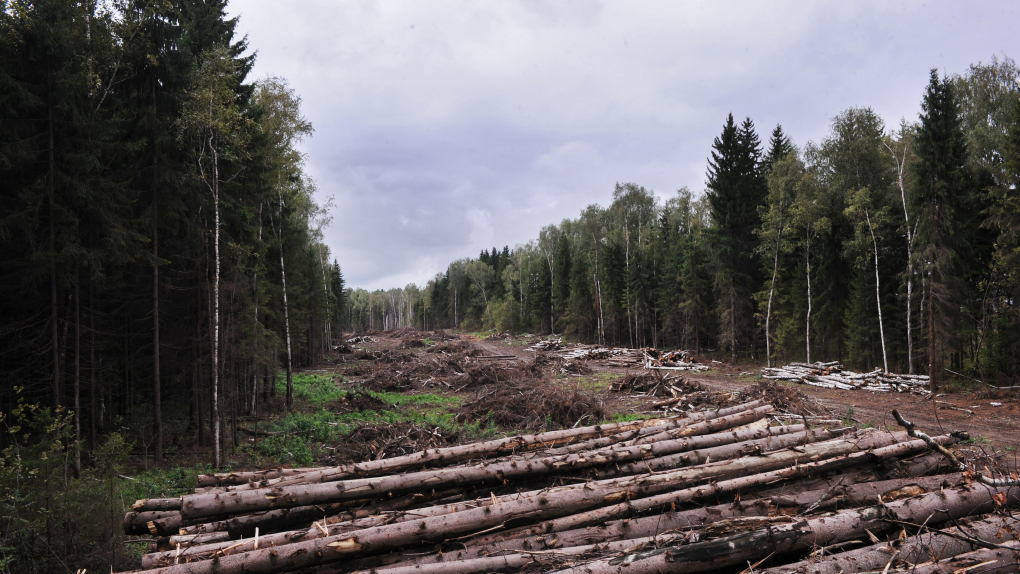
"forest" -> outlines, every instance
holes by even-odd
[[[614,346],[682,348],[733,362],[839,361],[860,368],[932,375],[934,383],[957,375],[1005,385],[1019,375],[1020,215],[1017,186],[1020,181],[1020,71],[1013,59],[994,57],[959,74],[943,75],[932,69],[916,120],[890,125],[869,107],[851,107],[833,117],[825,139],[797,146],[778,124],[764,142],[750,117],[738,123],[730,113],[709,152],[704,194],[683,187],[665,199],[636,183],[616,184],[609,207],[591,204],[578,217],[542,228],[535,240],[456,261],[425,285],[374,291],[347,289],[343,321],[353,329],[444,328],[563,334],[576,340]]]
[[[560,334],[576,341],[628,347],[681,348],[729,362],[761,365],[804,360],[838,360],[855,367],[932,375],[933,385],[957,375],[1005,385],[1020,376],[1020,192],[1020,68],[1006,55],[953,74],[932,69],[918,118],[889,124],[868,107],[852,107],[834,117],[824,140],[796,145],[778,124],[764,142],[751,119],[727,117],[708,154],[705,192],[682,188],[665,199],[636,183],[616,184],[609,207],[591,204],[576,218],[543,227],[535,240],[453,262],[425,285],[374,291],[350,288],[323,237],[333,204],[319,205],[300,144],[314,132],[286,78],[250,76],[256,55],[221,0],[144,1],[0,0],[0,532],[0,572],[19,571],[31,556],[40,572],[63,566],[60,556],[86,556],[96,564],[118,564],[118,523],[126,488],[140,496],[172,491],[183,478],[167,476],[141,486],[121,473],[129,456],[158,467],[193,445],[209,469],[223,468],[240,443],[238,422],[275,401],[288,411],[295,405],[295,372],[330,356],[342,333],[408,328]],[[89,517],[104,513],[111,517],[97,526]]]
[[[39,503],[40,516],[19,512],[30,493],[14,487],[32,473],[83,476],[105,467],[108,476],[128,446],[118,442],[137,435],[148,459],[158,463],[190,437],[211,450],[210,465],[222,466],[224,445],[236,442],[236,419],[276,394],[276,371],[286,371],[285,401],[293,403],[292,370],[314,363],[326,349],[343,296],[343,279],[322,238],[330,207],[314,203],[315,183],[306,175],[299,143],[314,131],[300,110],[301,99],[282,77],[250,78],[256,52],[234,32],[238,21],[225,16],[226,0],[82,2],[67,0],[0,1],[0,298],[0,443],[0,484],[5,489],[0,516],[22,518],[27,526],[42,519],[48,539],[61,527],[74,532],[74,522],[54,521],[51,502]],[[52,555],[43,542],[4,522],[0,570],[12,555]],[[59,450],[66,465],[45,464],[51,443],[40,442],[33,456],[17,437],[42,437],[73,447]]]

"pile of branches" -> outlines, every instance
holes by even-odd
[[[929,377],[925,375],[912,375],[887,373],[880,369],[865,373],[858,373],[847,370],[837,361],[832,362],[800,363],[791,363],[783,367],[771,368],[765,367],[761,372],[764,379],[791,381],[820,387],[853,390],[861,389],[878,392],[908,392],[924,395],[928,394]]]
[[[1020,506],[1020,488],[1000,481],[977,485],[975,475],[954,464],[945,473],[946,448],[956,440],[952,435],[929,437],[909,426],[909,432],[827,430],[799,425],[767,426],[774,406],[757,401],[722,409],[693,412],[676,417],[589,426],[429,449],[411,454],[334,467],[200,476],[197,492],[179,498],[138,500],[123,521],[126,533],[157,537],[140,566],[163,573],[370,572],[388,574],[548,571],[583,573],[737,570],[771,568],[770,573],[893,571],[907,566],[926,574],[973,564],[1016,566],[1018,521],[1006,510]],[[930,548],[939,548],[932,565]]]

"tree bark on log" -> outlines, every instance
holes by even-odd
[[[1000,548],[977,550],[953,556],[947,559],[944,558],[936,562],[928,562],[912,565],[909,569],[903,568],[888,572],[918,574],[965,574],[969,572],[984,574],[1017,574],[1020,570],[1020,541],[1010,541],[1002,544]],[[874,572],[866,572],[861,574],[888,574],[882,570]]]
[[[477,539],[468,543],[466,548],[423,556],[416,556],[415,561],[425,563],[467,559],[494,554],[502,550],[544,551],[558,548],[601,543],[628,538],[651,536],[661,532],[698,530],[718,521],[775,514],[779,508],[809,508],[831,493],[826,509],[838,504],[844,507],[856,507],[873,504],[880,495],[885,502],[907,495],[916,495],[959,484],[963,476],[956,474],[916,479],[899,479],[857,484],[840,485],[836,488],[826,487],[785,497],[765,497],[681,511],[668,511],[660,515],[610,521],[583,528],[547,533],[537,532],[538,528],[530,527],[493,535],[489,540]],[[820,504],[813,511],[821,511],[824,505]],[[823,574],[839,574],[837,571]]]
[[[654,428],[660,431],[672,428],[682,428],[696,422],[719,418],[750,410],[762,406],[762,402],[758,400],[728,408],[691,413],[681,417],[666,419],[650,419],[553,431],[532,435],[521,435],[477,443],[427,450],[402,456],[336,467],[265,481],[261,483],[240,485],[228,490],[243,490],[259,488],[338,481],[353,477],[364,478],[409,471],[431,466],[444,467],[475,458],[511,455],[520,452],[538,449],[547,449],[561,445],[572,444],[594,437],[614,436],[629,431],[639,431],[647,427]]]
[[[208,561],[187,564],[193,569],[165,568],[165,572],[232,572],[241,567],[268,572],[271,562],[297,567],[339,560],[351,555],[374,554],[412,544],[444,539],[505,524],[517,520],[532,520],[569,515],[595,507],[672,490],[688,481],[712,479],[723,473],[742,474],[775,454],[762,457],[744,457],[745,464],[735,464],[731,461],[667,473],[607,480],[520,494],[512,500],[455,513],[364,529],[351,534],[342,534],[293,543],[267,550],[253,550],[232,555],[226,548],[216,562],[216,571],[204,566]],[[829,441],[828,448],[818,448],[814,454],[793,452],[803,458],[831,456],[894,442],[906,433],[888,433],[872,432],[858,439]],[[793,464],[798,460],[782,452],[784,463]],[[924,448],[922,441],[911,441]]]
[[[689,450],[598,470],[597,477],[604,478],[646,472],[652,472],[680,467],[704,464],[714,460],[724,460],[732,458],[777,451],[782,449],[832,438],[827,429],[817,429],[787,434],[783,434],[714,447]]]
[[[876,570],[881,571],[891,560],[894,566],[899,563],[919,564],[931,559],[933,548],[941,559],[972,551],[980,547],[976,544],[952,535],[974,538],[994,544],[1002,544],[1010,539],[1009,535],[1015,536],[1020,523],[1015,519],[999,516],[992,516],[982,520],[965,521],[958,527],[946,529],[945,533],[938,531],[929,532],[890,542],[885,542],[821,558],[809,559],[764,570],[760,574],[839,574],[843,572],[863,572]]]
[[[163,498],[141,499],[137,500],[132,506],[132,511],[138,512],[159,511],[180,511],[181,507],[181,497],[174,498]]]
[[[700,572],[752,563],[769,556],[779,556],[864,536],[868,533],[881,533],[902,528],[901,522],[934,526],[952,518],[962,518],[971,514],[991,511],[995,507],[991,496],[1011,488],[991,488],[973,484],[858,510],[844,511],[832,516],[798,520],[792,523],[683,546],[668,547],[608,560],[600,560],[560,571],[556,574],[649,574],[668,571]],[[1014,488],[1007,495],[1013,505],[1020,503],[1020,489]]]
[[[182,516],[187,519],[249,512],[378,497],[385,494],[479,483],[489,481],[501,483],[508,477],[538,474],[569,468],[576,468],[651,456],[653,445],[642,445],[628,449],[610,449],[589,457],[582,455],[569,455],[540,460],[509,461],[490,465],[431,470],[403,475],[276,487],[264,489],[185,495],[182,500]],[[793,453],[772,463],[785,466],[789,460],[800,458],[809,460],[815,449],[805,454]],[[855,447],[846,441],[839,453],[826,456],[835,456]],[[753,461],[755,466],[765,460],[767,456]],[[755,416],[765,416],[757,411],[747,411]],[[731,423],[742,418],[727,417]],[[752,464],[745,460],[744,465]]]
[[[535,534],[566,531],[619,518],[631,516],[636,513],[705,499],[726,493],[737,492],[786,480],[796,479],[831,470],[866,465],[874,461],[897,457],[925,450],[928,446],[920,439],[872,450],[780,469],[683,489],[626,501],[617,504],[567,516],[531,526]],[[953,441],[951,436],[936,437],[947,443]]]
[[[123,522],[123,530],[126,535],[144,535],[151,534],[147,523],[164,518],[177,519],[179,522],[182,514],[178,511],[145,511],[143,512],[129,512],[125,514]]]
[[[327,469],[333,467],[316,467],[314,468],[284,469],[277,469],[248,472],[238,472],[209,474],[197,475],[197,487],[218,487],[245,484],[254,481],[259,481],[297,475],[315,471]]]

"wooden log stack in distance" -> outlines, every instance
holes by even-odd
[[[280,572],[405,574],[561,571],[573,573],[701,572],[720,568],[771,568],[775,574],[887,571],[921,563],[925,572],[943,572],[939,560],[966,568],[982,561],[981,573],[1016,571],[1020,521],[1008,512],[1020,505],[1020,487],[1008,479],[992,485],[981,483],[957,462],[942,464],[954,436],[921,437],[898,431],[771,425],[773,406],[756,402],[725,409],[688,413],[681,417],[602,425],[473,443],[340,467],[243,473],[209,477],[194,495],[138,501],[124,519],[125,532],[158,537],[141,562],[141,571],[171,574]],[[945,554],[934,561],[922,555],[926,539],[937,541]]]

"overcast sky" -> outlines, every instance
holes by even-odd
[[[233,0],[228,8],[258,54],[253,76],[283,76],[303,99],[303,110],[316,132],[304,145],[321,204],[333,197],[333,220],[324,237],[350,285],[370,289],[422,285],[454,259],[478,255],[481,249],[527,242],[545,225],[574,217],[589,203],[609,204],[615,182],[635,182],[665,198],[683,186],[703,192],[707,157],[728,113],[753,119],[763,142],[778,122],[798,145],[825,137],[832,116],[851,106],[871,106],[890,126],[916,118],[930,68],[961,74],[969,65],[1001,54],[1018,57],[1020,2],[729,2],[441,1]]]

